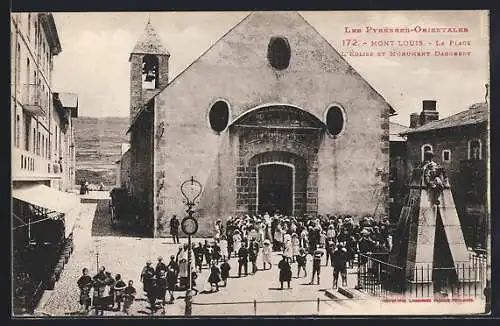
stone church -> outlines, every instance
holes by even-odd
[[[130,190],[142,205],[141,218],[148,222],[153,236],[158,237],[169,235],[169,219],[175,214],[181,218],[186,215],[180,185],[193,176],[204,186],[195,213],[199,223],[198,236],[213,235],[215,220],[229,216],[273,212],[296,216],[324,214],[387,214],[389,155],[389,117],[396,112],[298,12],[253,12],[232,28],[175,78],[169,81],[169,65],[170,55],[150,22],[130,55],[130,146]]]

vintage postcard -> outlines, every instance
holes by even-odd
[[[491,300],[489,164],[489,12],[469,11],[298,11],[208,12],[11,12],[12,280],[12,316],[28,318],[135,317],[407,315],[465,315],[489,313]]]

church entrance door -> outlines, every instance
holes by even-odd
[[[293,215],[293,198],[294,170],[291,165],[280,163],[268,163],[258,166],[258,212],[262,214],[267,212],[271,215],[278,210],[280,214],[289,215]]]

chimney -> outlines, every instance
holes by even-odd
[[[415,128],[419,127],[420,123],[420,114],[417,112],[415,112],[410,114],[410,128]]]
[[[420,125],[424,125],[429,122],[434,121],[439,119],[439,113],[436,108],[436,101],[434,100],[423,100],[422,105],[422,111],[420,114]]]

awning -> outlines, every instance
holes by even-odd
[[[72,232],[80,211],[80,199],[76,195],[60,191],[41,184],[34,184],[12,188],[12,197],[21,201],[37,206],[61,213],[64,213],[65,223],[65,232],[67,237]]]

